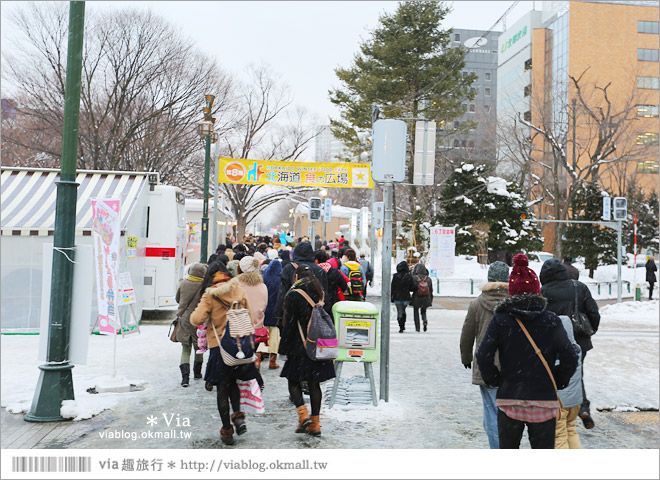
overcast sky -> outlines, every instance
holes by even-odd
[[[377,27],[379,14],[395,12],[397,2],[383,1],[364,2],[352,1],[281,1],[254,2],[206,1],[202,2],[180,1],[113,2],[105,1],[87,1],[86,6],[87,12],[132,7],[151,9],[181,28],[182,32],[197,42],[202,49],[214,56],[225,70],[239,76],[246,65],[266,61],[289,86],[295,98],[295,103],[303,106],[318,116],[320,123],[327,123],[328,116],[337,116],[338,112],[328,99],[328,89],[339,86],[333,70],[337,67],[349,67],[361,41],[369,38],[369,31]],[[443,23],[443,27],[489,29],[513,3],[508,1],[448,1],[453,10]],[[24,2],[1,1],[2,50],[7,44],[4,40],[12,31],[6,21],[6,14]],[[542,2],[520,2],[507,18],[507,24],[511,25],[525,12],[532,9],[534,3],[539,10]],[[504,26],[500,23],[495,29],[501,31]]]

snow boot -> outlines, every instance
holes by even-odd
[[[581,414],[580,415],[580,419],[581,417],[585,429],[592,429],[595,427],[595,423],[589,412],[585,412]]]
[[[278,353],[272,353],[270,354],[269,369],[277,369],[281,366],[276,363]]]
[[[230,426],[228,429],[221,428],[220,432],[221,436],[221,440],[223,444],[228,445],[233,445],[235,442],[234,437],[233,439],[234,428]]]
[[[236,412],[231,415],[231,420],[235,427],[236,427],[236,431],[237,435],[243,435],[247,430],[245,423],[245,412]]]
[[[201,379],[202,377],[202,372],[201,374],[202,366],[203,362],[199,361],[195,361],[194,364],[193,368],[194,376],[195,379]]]
[[[180,365],[180,369],[182,377],[181,386],[184,387],[188,387],[189,385],[190,365],[189,363],[185,363]]]
[[[303,406],[297,407],[297,411],[299,416],[299,423],[295,433],[306,433],[309,426],[312,422],[309,416],[306,405],[301,405]]]
[[[317,414],[316,416],[311,416],[311,425],[308,427],[307,432],[309,435],[316,436],[321,436],[320,418]]]
[[[258,369],[256,370],[260,370],[261,362],[261,356],[260,354],[256,354],[255,357],[255,367]]]
[[[425,320],[423,323],[423,331],[426,332],[427,330],[427,323]]]

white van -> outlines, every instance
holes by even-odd
[[[183,277],[184,261],[187,245],[187,230],[185,210],[185,199],[181,190],[177,187],[165,185],[151,185],[148,197],[144,270],[144,309],[148,310],[165,309],[169,307],[177,307],[175,296],[178,285]]]

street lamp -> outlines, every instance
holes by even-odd
[[[210,115],[214,100],[214,95],[205,94],[206,106],[203,110],[204,116],[204,120],[199,123],[198,128],[199,135],[205,138],[205,154],[204,177],[204,193],[202,219],[201,245],[200,254],[200,263],[206,263],[208,256],[208,220],[209,179],[210,161],[210,147],[213,134],[213,126],[215,119]]]

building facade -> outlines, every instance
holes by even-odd
[[[315,138],[315,162],[321,162],[325,163],[332,162],[338,162],[340,156],[346,152],[347,150],[343,142],[335,137],[332,133],[330,125],[323,125],[319,127],[317,136]]]

